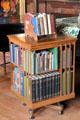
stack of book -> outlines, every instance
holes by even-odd
[[[60,94],[60,73],[58,72],[53,72],[45,74],[37,75],[33,75],[32,77],[25,75],[27,76],[24,76],[24,72],[19,68],[15,68],[14,71],[13,88],[14,86],[15,91],[21,95],[21,96],[25,96],[27,99],[28,100],[32,102],[32,103],[40,101],[46,99],[56,96],[59,96]]]
[[[18,46],[14,44],[11,44],[11,62],[13,62],[18,65],[23,66],[23,68],[26,72],[27,70],[27,73],[31,74],[35,74],[46,71],[53,70],[57,70],[58,68],[58,48],[53,48],[45,50],[39,51],[35,52],[37,51],[31,51],[25,50]]]
[[[37,35],[43,35],[54,34],[55,32],[55,26],[54,15],[52,14],[40,13],[36,15],[33,15],[29,13],[26,13],[25,16],[25,29],[24,27],[26,33],[27,28],[29,31],[30,29],[30,27],[29,29],[28,24],[32,24],[34,28],[34,33]]]

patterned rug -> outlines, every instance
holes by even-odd
[[[5,63],[4,62],[3,54],[4,53],[0,52],[0,65]],[[10,62],[10,52],[6,52],[6,63],[9,62]]]

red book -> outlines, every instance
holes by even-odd
[[[31,23],[31,15],[30,17],[29,13],[25,13],[25,16],[24,27],[25,32],[27,28],[27,24],[30,23]]]
[[[21,65],[21,47],[19,47],[19,65]]]
[[[54,19],[54,15],[51,15],[51,26],[52,34],[55,33],[55,24]]]

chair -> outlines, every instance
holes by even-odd
[[[4,67],[4,71],[6,74],[6,60],[5,53],[9,51],[9,43],[8,39],[6,35],[2,35],[1,33],[0,38],[0,51],[4,53],[3,54],[4,64],[3,63]]]
[[[3,54],[4,58],[3,57],[4,61],[4,71],[6,74],[6,63],[7,65],[6,60],[5,53],[9,51],[9,41],[7,35],[10,34],[24,33],[24,24],[3,24],[5,25],[0,25],[0,51],[4,53]]]

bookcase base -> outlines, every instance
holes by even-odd
[[[34,110],[38,108],[40,108],[46,106],[52,108],[59,111],[58,112],[60,115],[63,111],[63,107],[64,109],[63,105],[58,106],[54,105],[51,104],[53,104],[67,100],[75,98],[75,93],[73,92],[70,94],[69,94],[62,96],[56,96],[56,97],[45,100],[37,102],[32,104],[31,102],[27,101],[27,99],[22,96],[19,95],[14,89],[15,88],[11,88],[12,93],[13,93],[19,98],[26,104],[28,105],[26,106],[30,109],[28,110],[32,111],[30,116],[33,116],[33,112]]]

